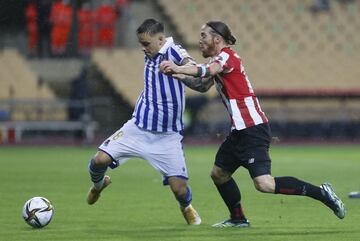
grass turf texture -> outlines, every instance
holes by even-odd
[[[246,170],[241,167],[234,177],[241,189],[243,207],[253,227],[246,229],[233,228],[219,229],[211,228],[212,224],[227,218],[228,214],[227,210],[211,181],[209,174],[217,147],[193,147],[185,146],[186,155],[193,195],[193,204],[203,218],[202,226],[187,226],[179,210],[178,205],[168,187],[163,187],[160,176],[147,162],[140,160],[130,161],[119,168],[108,172],[114,183],[103,193],[99,202],[92,206],[86,204],[86,194],[90,186],[87,168],[88,162],[97,148],[43,147],[0,147],[0,239],[5,241],[18,240],[36,241],[45,240],[103,240],[186,241],[257,240],[296,240],[337,241],[341,240],[356,241],[360,240],[360,199],[347,199],[347,192],[360,190],[360,146],[274,146],[271,151],[273,162],[273,176],[291,175],[318,185],[325,181],[331,182],[347,206],[347,215],[344,220],[340,220],[327,208],[319,202],[306,197],[263,194],[255,190]],[[34,196],[43,196],[51,200],[55,208],[55,215],[49,226],[39,230],[33,229],[25,223],[21,216],[22,207],[26,200]]]

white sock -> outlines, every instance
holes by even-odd
[[[104,177],[102,180],[96,183],[94,183],[94,186],[96,190],[99,190],[103,187],[104,183]]]

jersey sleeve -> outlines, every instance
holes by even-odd
[[[235,67],[235,63],[234,62],[229,54],[223,51],[221,51],[220,54],[215,57],[212,62],[216,62],[220,64],[223,70],[222,72],[226,73],[230,73]]]
[[[183,65],[183,63],[185,59],[189,59],[191,61],[195,63],[195,62],[193,59],[183,47],[179,45],[173,45],[170,49],[170,55],[169,55],[171,60],[178,65]]]

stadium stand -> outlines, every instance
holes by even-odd
[[[16,121],[39,120],[65,120],[67,117],[66,109],[62,106],[55,110],[48,105],[42,105],[41,102],[51,101],[55,99],[55,96],[51,89],[45,84],[41,82],[33,71],[29,67],[26,61],[15,49],[5,49],[0,54],[0,76],[1,80],[0,85],[1,86],[0,99],[5,100],[5,99],[14,100],[9,110],[11,120]],[[38,101],[37,104],[30,104],[31,101]],[[20,100],[19,104],[16,104],[16,100]],[[21,100],[27,100],[22,103],[21,104]]]
[[[340,122],[346,125],[359,122],[360,70],[357,66],[360,60],[360,38],[357,29],[360,24],[359,14],[360,6],[357,0],[344,6],[333,0],[330,12],[324,12],[314,15],[308,9],[314,2],[310,0],[302,1],[291,0],[287,1],[274,0],[266,1],[259,1],[231,0],[227,2],[199,0],[192,1],[188,0],[173,2],[166,0],[158,0],[162,7],[172,19],[179,32],[183,34],[188,45],[193,46],[197,45],[200,26],[210,20],[221,20],[228,24],[239,41],[234,47],[242,56],[246,70],[257,94],[261,97],[262,107],[273,122],[282,123],[286,122],[309,123],[315,122],[327,125],[332,122]],[[201,120],[209,114],[204,109],[199,115]]]
[[[163,8],[176,24],[178,30],[184,37],[188,46],[197,46],[199,29],[203,23],[211,19],[223,20],[229,24],[238,39],[238,43],[235,47],[242,55],[249,76],[258,94],[267,96],[296,95],[348,95],[360,93],[360,69],[356,67],[360,61],[360,40],[356,30],[360,20],[355,17],[359,12],[359,4],[355,2],[344,9],[335,3],[332,9],[333,14],[323,13],[313,17],[306,7],[311,5],[312,1],[281,1],[277,0],[265,1],[248,1],[230,0],[224,4],[218,1],[192,0],[177,1],[159,0]],[[136,102],[137,95],[142,89],[142,77],[142,55],[135,50],[116,50],[115,53],[96,52],[94,59],[114,83],[118,91],[126,95],[132,104]],[[191,54],[198,61],[204,61],[197,50],[192,50]],[[189,96],[194,94],[190,89]],[[214,91],[209,95],[214,96]],[[129,90],[135,88],[133,92]]]
[[[235,48],[242,56],[247,70],[253,83],[258,91],[265,90],[282,91],[293,90],[347,90],[351,92],[360,90],[360,84],[359,80],[360,70],[357,66],[360,61],[360,37],[357,30],[360,23],[360,19],[356,16],[360,15],[360,5],[358,1],[348,4],[345,8],[336,2],[332,5],[331,12],[320,13],[315,16],[307,9],[314,2],[310,0],[301,1],[293,0],[286,1],[276,0],[263,1],[259,0],[250,1],[242,0],[217,1],[195,0],[172,1],[168,0],[158,0],[163,8],[172,19],[178,30],[184,37],[187,45],[197,46],[199,31],[202,24],[210,20],[220,20],[228,23],[234,34],[239,40]]]
[[[87,141],[91,141],[94,137],[94,132],[96,128],[96,123],[91,122],[85,123],[81,121],[67,121],[67,109],[68,103],[57,100],[55,94],[46,84],[41,82],[36,74],[31,70],[26,61],[16,49],[4,49],[0,54],[0,110],[1,114],[0,131],[1,135],[0,142],[21,142],[24,131],[83,131]]]
[[[101,70],[106,77],[111,83],[116,91],[122,94],[127,101],[132,105],[135,105],[136,101],[138,95],[142,89],[142,75],[143,67],[141,66],[143,62],[143,56],[137,51],[128,51],[126,50],[122,51],[118,50],[110,52],[110,51],[100,49],[95,51],[93,55],[93,61]]]
[[[278,0],[255,0],[251,1],[241,0],[216,1],[198,0],[185,0],[179,1],[158,0],[154,1],[144,1],[161,10],[166,17],[165,22],[167,27],[174,26],[175,41],[180,40],[198,62],[205,62],[197,49],[199,30],[203,23],[210,20],[221,20],[228,23],[238,41],[234,48],[242,57],[246,69],[264,110],[273,122],[323,122],[326,114],[326,122],[337,121],[342,122],[351,121],[360,123],[360,82],[358,78],[360,71],[357,65],[360,61],[360,36],[357,30],[360,25],[358,16],[360,11],[359,2],[354,1],[346,5],[340,5],[337,0],[332,3],[331,10],[314,14],[308,9],[314,1],[310,0],[299,1],[295,0],[284,1]],[[116,48],[111,50],[97,49],[93,51],[91,61],[99,71],[99,82],[109,84],[111,89],[130,105],[134,106],[139,94],[143,88],[143,55],[139,49],[120,49]],[[219,126],[227,120],[227,114],[217,97],[215,88],[203,95],[186,88],[188,103],[194,98],[206,96],[208,101],[204,101],[198,112],[198,117],[201,122],[212,122]],[[1,81],[0,98],[9,98],[23,94],[32,99],[30,92],[15,87],[11,81],[14,77],[11,71],[12,67],[7,67],[9,57],[0,60],[0,77],[10,81]],[[45,92],[47,87],[39,82],[35,76],[29,89],[34,89],[31,95],[52,99],[51,94]],[[25,108],[16,115],[12,112],[10,119],[23,120],[40,118],[37,111],[24,114],[30,108]],[[132,47],[136,45],[136,37],[132,41]],[[67,120],[65,113],[59,120]],[[48,114],[52,109],[39,112]],[[41,119],[46,119],[43,113]],[[139,6],[143,1],[138,1]]]
[[[360,61],[360,40],[356,30],[360,23],[360,19],[355,17],[360,11],[359,3],[355,2],[344,9],[338,5],[334,4],[332,10],[333,14],[323,13],[313,17],[306,7],[311,5],[311,1],[280,1],[276,0],[266,1],[247,1],[231,0],[221,5],[219,1],[193,0],[176,1],[158,0],[176,24],[178,30],[184,37],[188,46],[197,46],[199,29],[203,23],[211,19],[223,20],[229,24],[238,40],[235,49],[241,53],[248,74],[258,93],[272,94],[277,95],[287,93],[300,94],[348,94],[360,92],[360,70],[357,66]],[[141,90],[142,82],[135,81],[128,81],[133,79],[142,80],[142,55],[135,50],[117,50],[113,53],[97,50],[93,59],[104,71],[114,83],[117,89],[124,88],[123,92],[132,103],[137,100],[136,94]],[[196,49],[190,53],[199,61],[205,61]],[[135,87],[135,92],[124,90]],[[194,94],[189,90],[190,95]]]

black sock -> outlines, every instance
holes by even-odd
[[[241,198],[241,194],[239,189],[235,181],[234,181],[232,177],[228,182],[219,185],[215,184],[221,196],[228,208],[232,219],[245,219],[245,218],[240,202]]]
[[[275,194],[296,195],[301,195],[310,197],[320,201],[324,203],[326,202],[326,199],[323,190],[319,187],[303,181],[293,177],[286,176],[284,177],[275,177]]]

